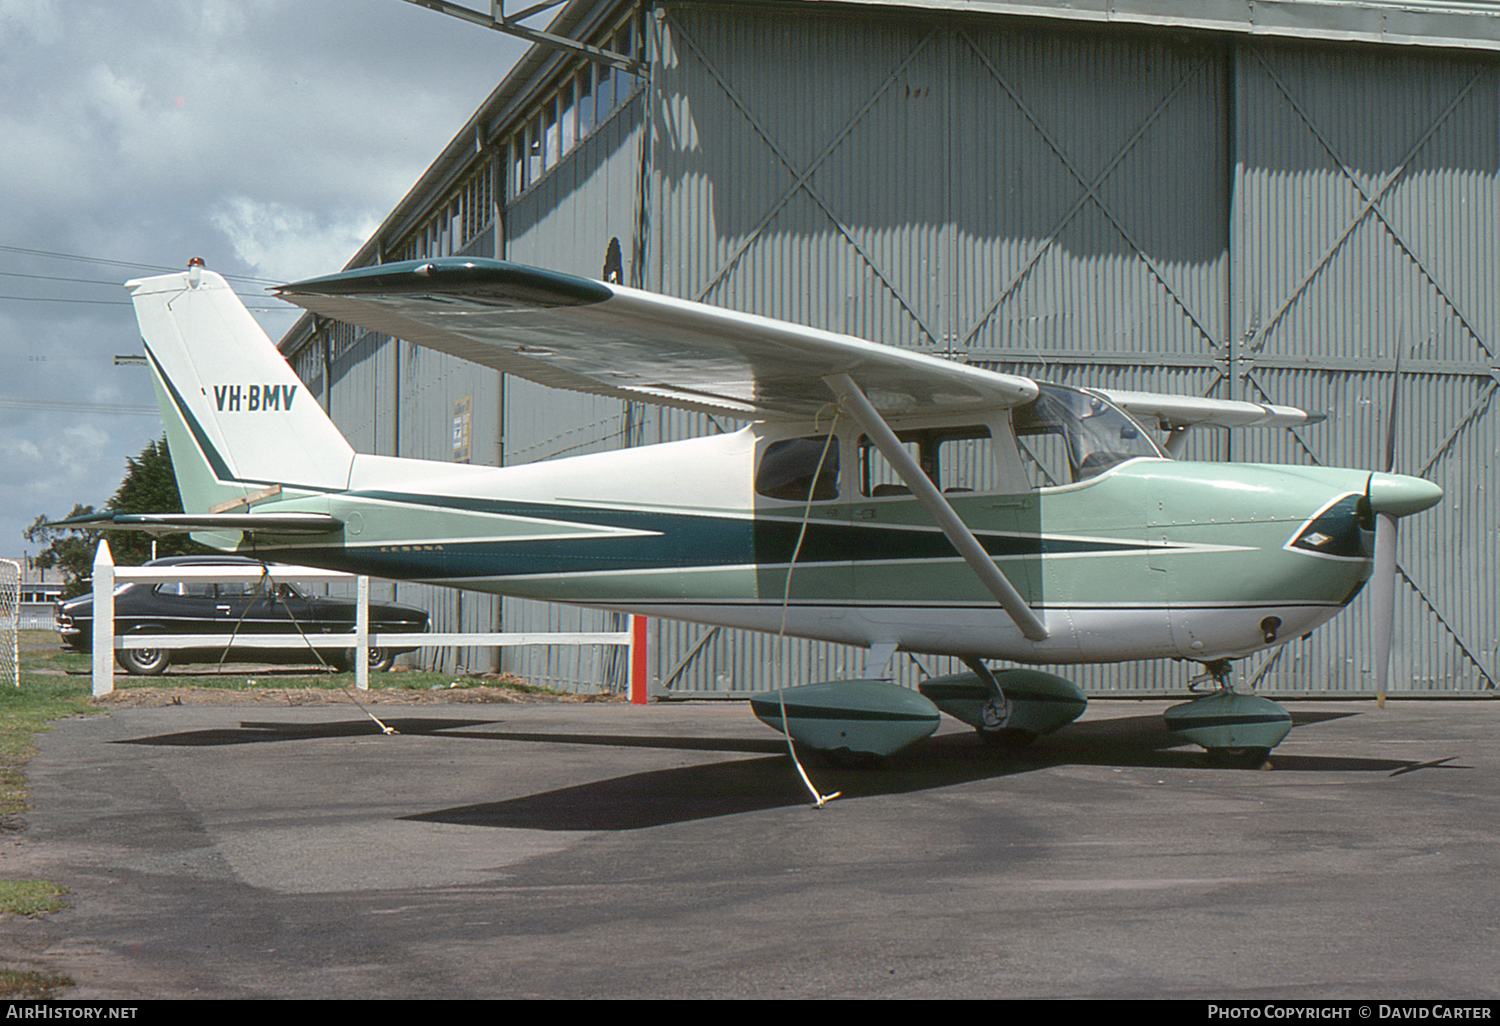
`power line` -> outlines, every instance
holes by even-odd
[[[99,300],[20,296],[0,295],[0,300],[24,302],[50,302],[75,303],[89,305],[130,305],[130,300]]]
[[[116,260],[19,247],[0,245],[0,252],[5,252],[56,259],[72,260],[104,265],[118,266],[169,273],[180,270],[181,268],[135,262]],[[244,275],[223,274],[225,278],[270,285],[287,284],[283,281]]]
[[[16,398],[0,396],[0,407],[67,412],[96,412],[126,415],[144,415],[157,416],[160,411],[156,405],[147,405],[96,403],[61,399],[53,400]]]
[[[73,283],[108,285],[118,287],[122,284],[118,281],[107,279],[89,279],[69,277],[42,275],[0,271],[0,276]]]
[[[88,305],[104,305],[127,306],[133,305],[129,299],[109,300],[96,300],[71,298],[0,295],[0,300],[27,302],[73,303]],[[288,302],[277,297],[261,296],[246,296],[236,293],[242,300],[246,300],[247,309],[260,312],[287,312],[290,306],[270,307],[249,304],[273,300],[284,303]]]

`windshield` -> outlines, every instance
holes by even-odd
[[[1098,396],[1076,388],[1042,384],[1037,400],[1013,410],[1013,425],[1035,487],[1042,487],[1084,480],[1135,457],[1162,457],[1162,453],[1141,428],[1123,412]]]

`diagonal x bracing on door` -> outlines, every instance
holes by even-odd
[[[1210,59],[1207,54],[1196,60],[1166,92],[1095,176],[1089,178],[1080,170],[1063,145],[1055,138],[991,59],[966,31],[960,34],[985,69],[1040,137],[1068,174],[1081,188],[1080,193],[1046,233],[1019,269],[1001,289],[997,298],[971,326],[958,335],[967,346],[1031,274],[1071,222],[1091,201],[1124,240],[1153,278],[1202,338],[1212,346],[1220,343],[1198,315],[1172,285],[1157,261],[1151,257],[1100,193],[1100,189]]]
[[[718,269],[709,276],[708,283],[693,296],[694,301],[704,301],[724,280],[765,229],[796,195],[802,193],[808,196],[838,232],[851,246],[893,298],[929,339],[938,340],[939,332],[926,322],[915,306],[880,268],[868,250],[855,236],[851,228],[840,220],[827,201],[813,186],[811,179],[876,104],[887,94],[891,87],[938,34],[938,29],[929,30],[892,69],[873,92],[828,140],[805,167],[800,169],[743,101],[735,90],[681,25],[674,22],[674,30],[731,103],[792,177],[792,183],[778,197]]]
[[[1360,209],[1314,263],[1312,268],[1276,308],[1259,331],[1250,351],[1260,353],[1276,327],[1314,282],[1330,265],[1357,229],[1370,217],[1378,220],[1396,246],[1413,264],[1437,296],[1488,357],[1494,358],[1495,347],[1482,336],[1434,274],[1397,229],[1382,206],[1394,187],[1405,177],[1411,164],[1437,132],[1452,116],[1485,73],[1485,68],[1477,69],[1442,111],[1410,145],[1375,190],[1366,189],[1356,174],[1259,50],[1252,50],[1261,68],[1360,199]]]

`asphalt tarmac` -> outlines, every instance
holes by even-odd
[[[28,766],[35,807],[5,843],[5,875],[49,878],[70,888],[73,907],[40,920],[0,919],[0,952],[12,964],[72,975],[74,998],[933,998],[1492,999],[1500,995],[1496,950],[1500,947],[1500,702],[1288,703],[1298,725],[1264,770],[1214,769],[1161,728],[1162,701],[1095,701],[1084,719],[1020,755],[996,756],[956,722],[881,770],[845,771],[807,764],[819,789],[843,795],[815,810],[779,739],[739,704],[443,706],[380,710],[400,733],[387,737],[353,707],[173,707],[128,709],[63,722]]]

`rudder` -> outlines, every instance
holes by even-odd
[[[189,271],[128,282],[153,375],[185,511],[207,512],[245,499],[274,485],[312,491],[343,490],[347,484],[354,451],[221,276],[195,267]]]

